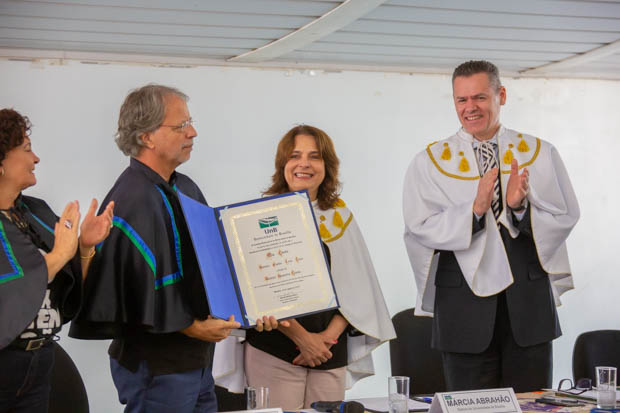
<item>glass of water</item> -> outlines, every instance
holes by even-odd
[[[410,385],[410,378],[405,376],[393,376],[388,378],[388,391],[389,413],[408,413],[408,404]]]
[[[597,408],[616,408],[616,396],[617,374],[617,367],[596,366],[596,373],[597,395]]]
[[[269,388],[265,387],[246,387],[246,392],[247,410],[251,410],[264,409],[269,407]]]

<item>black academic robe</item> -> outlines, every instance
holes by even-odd
[[[71,327],[70,336],[85,339],[98,339],[121,338],[138,331],[149,333],[172,333],[186,328],[196,319],[205,319],[208,314],[207,303],[197,263],[177,196],[177,190],[198,201],[207,203],[198,187],[188,176],[174,172],[169,183],[147,166],[132,158],[129,166],[119,177],[102,204],[102,208],[111,201],[115,202],[113,227],[107,239],[98,246],[85,283],[84,306]]]
[[[36,317],[41,307],[48,285],[48,270],[42,253],[29,236],[24,233],[9,219],[4,214],[0,214],[0,349],[4,348],[20,335],[23,331]],[[50,298],[54,306],[58,308],[64,323],[70,321],[77,312],[81,301],[81,269],[78,255],[62,268],[56,275]],[[15,203],[22,212],[31,229],[41,240],[41,249],[48,253],[54,246],[54,228],[58,218],[43,200],[26,196],[19,196]]]

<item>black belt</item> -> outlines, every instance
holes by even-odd
[[[18,338],[11,342],[10,346],[19,348],[28,351],[38,350],[54,340],[54,336],[50,337],[33,339],[26,339]]]

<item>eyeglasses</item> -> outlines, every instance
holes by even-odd
[[[558,385],[558,392],[562,392],[569,393],[574,395],[578,395],[590,390],[592,390],[592,380],[588,378],[582,378],[578,380],[574,386],[571,379],[566,378],[561,380]],[[564,383],[567,383],[569,387],[563,388]]]
[[[178,125],[167,125],[163,124],[159,126],[164,127],[170,127],[172,130],[177,131],[185,131],[189,126],[193,126],[194,122],[194,120],[190,117],[189,119]]]

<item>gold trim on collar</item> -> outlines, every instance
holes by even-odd
[[[435,159],[430,148],[430,147],[438,142],[439,141],[435,141],[428,145],[426,150],[431,160],[437,169],[443,174],[449,177],[457,179],[466,180],[477,180],[481,178],[479,176],[469,177],[465,177],[453,174],[448,172],[441,168],[437,161]]]
[[[521,169],[530,165],[534,162],[539,154],[541,146],[541,142],[539,138],[535,138],[536,140],[536,148],[534,153],[531,159],[528,161],[522,164],[520,164],[518,168]],[[509,170],[501,170],[502,175],[503,174],[509,174],[511,173],[511,169],[507,169]]]
[[[349,217],[345,223],[344,224],[340,232],[335,236],[329,239],[323,239],[323,242],[328,243],[336,240],[340,238],[344,233],[350,222],[352,221],[353,215],[354,214],[350,213]]]

